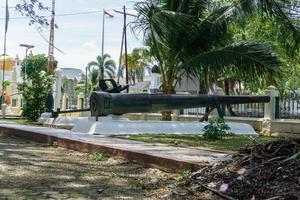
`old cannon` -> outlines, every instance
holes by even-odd
[[[170,110],[191,108],[202,107],[217,108],[220,116],[220,106],[223,105],[237,104],[258,103],[266,103],[270,101],[270,96],[227,96],[205,95],[189,95],[167,94],[127,94],[121,93],[117,94],[104,92],[92,92],[90,99],[90,105],[91,115],[97,118],[100,116],[106,116],[110,114],[121,115],[127,113],[143,113]]]

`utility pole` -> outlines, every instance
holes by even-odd
[[[50,27],[50,35],[49,42],[48,59],[47,70],[47,74],[53,74],[54,70],[54,38],[55,20],[55,0],[52,0],[52,11]]]
[[[5,16],[5,26],[4,39],[3,56],[4,57],[2,69],[2,74],[3,72],[2,77],[2,102],[0,103],[4,104],[5,102],[4,95],[4,91],[5,75],[6,59],[6,49],[7,33],[8,27],[9,15],[8,4],[8,0],[6,0],[5,9],[6,7],[5,11],[6,9]],[[2,106],[1,105],[2,113],[3,115],[3,112],[6,113],[2,110],[7,109]]]
[[[101,55],[102,59],[103,58],[104,52],[104,40],[105,26],[105,9],[103,9],[102,24],[102,42]]]
[[[123,44],[125,47],[125,68],[126,80],[126,84],[130,83],[129,82],[128,71],[128,61],[127,44],[127,15],[130,16],[135,17],[137,16],[129,13],[126,13],[126,8],[127,7],[123,6],[123,12],[115,10],[113,11],[115,12],[123,15],[124,22],[123,29],[122,39],[120,55],[119,66],[119,70],[117,71],[120,71],[121,63],[121,57],[123,50]],[[127,94],[129,91],[129,87],[127,90]],[[118,83],[119,81],[119,75],[118,77]]]
[[[126,8],[124,4],[123,8],[124,18],[124,37],[125,53],[125,58],[126,74],[126,84],[130,83],[129,82],[128,77],[129,79],[128,74],[128,61],[127,46],[127,28],[126,13]],[[127,93],[129,93],[129,86],[127,89]]]
[[[118,84],[120,80],[120,76],[122,64],[122,56],[123,52],[124,38],[124,30],[123,28],[122,34],[122,38],[120,52],[119,61],[119,65],[117,75],[117,82]]]

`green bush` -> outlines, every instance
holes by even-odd
[[[23,116],[28,118],[33,121],[36,121],[45,110],[46,108],[46,97],[48,92],[52,89],[53,77],[52,75],[47,75],[44,70],[46,70],[47,62],[48,58],[44,55],[33,55],[23,60],[22,64],[22,71],[25,72],[25,66],[26,70],[27,80],[22,83],[18,84],[18,88],[22,93],[24,100],[24,104],[22,109],[23,111]]]
[[[185,185],[190,180],[191,170],[182,170],[180,173],[179,180],[178,180],[181,184]]]
[[[203,136],[205,139],[212,140],[217,140],[221,139],[226,136],[231,135],[233,134],[228,131],[230,131],[230,127],[226,124],[222,118],[217,118],[215,119],[209,120],[209,124],[204,127],[203,129],[204,133]]]

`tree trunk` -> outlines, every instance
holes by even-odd
[[[99,75],[99,80],[103,80],[104,78],[104,67],[103,66],[99,68],[100,74],[99,73],[100,77]]]
[[[224,82],[224,89],[225,95],[229,96],[230,94],[229,80],[227,79],[225,79]],[[233,110],[231,106],[232,105],[226,105],[227,108],[231,116],[237,116],[235,112]]]
[[[169,77],[167,72],[167,77],[168,77],[166,81],[162,85],[162,90],[163,94],[176,94],[175,89],[173,85],[173,78],[169,73]],[[172,111],[162,111],[164,112],[160,112],[162,113],[162,117],[161,120],[164,121],[172,121],[172,115],[171,117]]]

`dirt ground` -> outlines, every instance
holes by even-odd
[[[128,162],[121,159],[111,158],[103,159],[100,154],[87,154],[60,148],[0,134],[0,199],[67,199],[155,199],[170,198],[170,189],[167,187],[178,180],[178,175],[164,172],[151,168],[146,168],[140,165]]]

